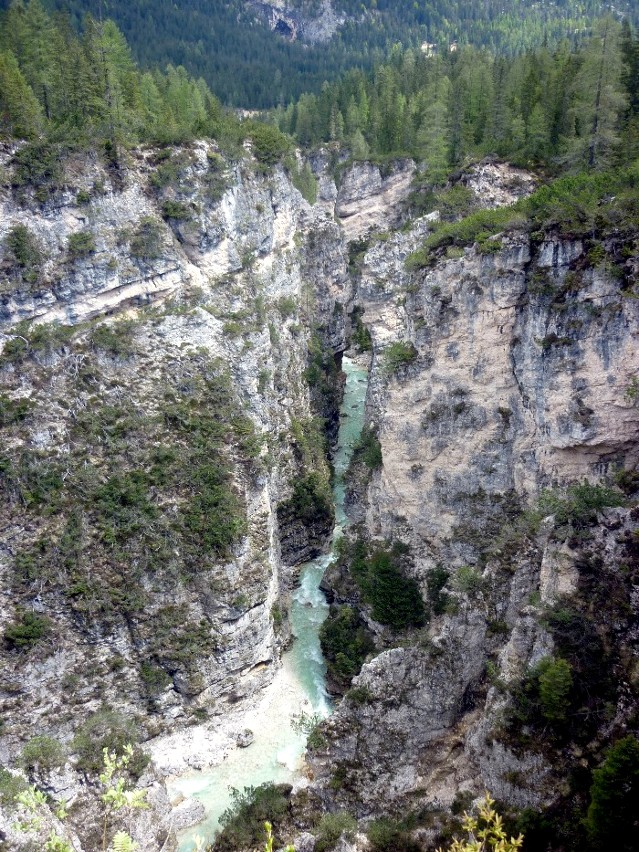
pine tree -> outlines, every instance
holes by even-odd
[[[617,742],[609,751],[603,764],[593,772],[593,782],[590,790],[591,800],[586,819],[586,826],[590,840],[597,849],[613,849],[617,852],[636,849],[637,825],[637,818],[639,814],[639,743],[634,736],[627,736]]]
[[[434,183],[439,183],[445,179],[450,169],[448,140],[449,136],[449,116],[448,107],[450,98],[451,84],[449,78],[442,74],[431,85],[426,91],[425,100],[427,104],[417,133],[416,146],[419,157],[424,159],[429,179]]]
[[[27,139],[36,136],[42,128],[42,116],[40,107],[36,98],[21,72],[15,57],[11,52],[3,51],[0,55],[0,127],[3,134]]]
[[[609,165],[619,141],[620,118],[627,104],[627,99],[622,86],[622,65],[620,43],[620,26],[612,19],[606,18],[597,25],[593,36],[583,54],[583,61],[573,86],[573,103],[571,113],[573,124],[573,137],[567,141],[567,162],[573,166],[594,168]]]

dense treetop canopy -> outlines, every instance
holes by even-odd
[[[506,55],[520,52],[546,44],[553,46],[566,36],[577,42],[587,36],[595,18],[612,9],[612,4],[589,0],[384,0],[333,0],[333,7],[346,20],[330,40],[316,44],[292,41],[271,32],[265,24],[256,20],[254,8],[245,0],[135,0],[109,0],[103,8],[123,32],[136,59],[146,68],[183,65],[191,75],[202,77],[226,105],[261,109],[285,104],[305,92],[319,92],[325,81],[334,81],[350,68],[369,69],[382,60],[395,43],[416,48],[425,42],[437,44],[440,54],[447,51],[450,43],[469,44]],[[100,0],[43,0],[47,9],[68,11],[77,30],[87,13],[100,18]],[[322,17],[319,0],[288,0],[286,7],[307,17]],[[614,13],[637,19],[637,4],[628,0],[614,3]],[[9,7],[11,0],[0,0],[0,6]]]

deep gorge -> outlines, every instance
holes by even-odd
[[[614,245],[602,261],[586,238],[514,227],[492,238],[492,244],[445,248],[419,268],[406,263],[431,231],[436,215],[411,218],[406,207],[414,165],[400,160],[383,173],[373,162],[348,165],[337,187],[326,151],[311,161],[319,193],[314,206],[304,200],[281,165],[265,172],[249,157],[224,167],[224,191],[210,192],[211,142],[171,150],[133,149],[118,181],[96,160],[67,162],[65,179],[45,202],[3,186],[0,231],[24,224],[45,249],[45,287],[13,286],[0,303],[3,537],[0,551],[2,655],[0,756],[12,768],[34,732],[62,743],[64,754],[26,767],[53,797],[75,800],[69,822],[78,849],[98,849],[101,826],[94,786],[102,744],[136,741],[138,783],[149,791],[151,810],[134,816],[132,832],[145,851],[176,848],[175,832],[200,815],[189,801],[171,807],[164,778],[202,769],[236,746],[233,724],[273,683],[291,636],[290,608],[300,564],[326,553],[332,535],[331,452],[343,382],[335,358],[356,344],[372,358],[365,414],[366,440],[346,474],[345,505],[350,525],[322,584],[331,602],[331,619],[346,625],[337,708],[308,752],[309,788],[293,795],[276,829],[302,849],[302,834],[317,835],[321,814],[347,810],[364,827],[381,818],[394,820],[397,850],[410,832],[431,849],[461,804],[488,789],[508,808],[567,811],[569,799],[586,802],[587,780],[564,792],[578,765],[586,777],[614,736],[635,726],[636,539],[637,349],[636,253],[623,260],[624,278],[614,269]],[[480,205],[507,204],[533,188],[530,176],[501,164],[481,163],[466,178]],[[573,686],[556,718],[539,698],[542,660],[569,665]],[[424,612],[394,622],[385,596],[400,578],[418,593]],[[27,848],[4,810],[0,826],[9,850]],[[612,676],[595,689],[593,671],[603,660]],[[3,168],[10,175],[16,147],[3,145]],[[168,161],[173,165],[168,184],[153,179]],[[576,732],[566,726],[567,713],[585,720]],[[48,815],[41,836],[58,823]],[[186,219],[166,214],[189,208]],[[337,498],[337,524],[346,522]],[[343,849],[364,848],[356,838]]]

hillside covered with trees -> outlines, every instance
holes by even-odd
[[[334,0],[333,8],[345,21],[330,40],[315,45],[280,37],[256,19],[254,10],[243,0],[210,3],[205,0],[183,0],[179,4],[166,0],[130,2],[113,0],[103,8],[122,30],[137,60],[146,68],[183,65],[191,75],[202,76],[226,105],[262,109],[285,104],[306,92],[320,92],[324,81],[334,81],[350,68],[370,69],[384,58],[395,43],[416,48],[424,42],[436,43],[443,53],[452,42],[471,45],[510,55],[546,44],[556,45],[564,36],[578,41],[586,37],[594,20],[607,10],[636,21],[637,5],[629,0],[614,4],[583,0],[541,0],[534,2],[515,0],[430,0],[417,3],[410,0]],[[48,9],[70,12],[75,28],[80,29],[87,13],[99,18],[99,3],[82,0],[46,0]],[[318,1],[292,0],[286,8],[312,19],[323,14]],[[9,0],[2,0],[0,7],[10,5]]]
[[[597,23],[593,36],[576,50],[564,41],[552,51],[545,47],[512,57],[497,55],[470,46],[443,56],[427,57],[417,51],[394,49],[388,62],[379,66],[371,76],[353,69],[340,82],[325,86],[319,95],[306,94],[285,110],[278,111],[281,130],[294,134],[302,145],[310,147],[333,141],[348,145],[355,158],[407,155],[425,163],[425,178],[435,184],[470,158],[493,154],[528,167],[544,166],[554,171],[610,166],[622,159],[634,159],[639,152],[639,41],[627,21],[622,27],[609,17]]]

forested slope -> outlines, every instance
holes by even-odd
[[[297,103],[279,112],[280,128],[296,135],[301,145],[312,146],[333,141],[350,147],[353,158],[411,156],[424,163],[427,183],[438,182],[469,158],[494,154],[529,167],[543,166],[554,171],[615,164],[621,151],[625,160],[638,156],[639,43],[628,24],[621,26],[609,17],[596,23],[593,35],[575,50],[565,42],[552,51],[545,47],[511,58],[470,47],[443,56],[427,57],[412,50],[394,49],[388,61],[369,74],[354,69],[336,84],[325,86],[319,95],[304,94]]]
[[[580,38],[596,18],[607,10],[636,20],[637,4],[628,0],[613,5],[592,0],[562,0],[537,2],[433,0],[426,2],[375,0],[332,0],[336,15],[345,21],[331,40],[311,45],[281,37],[256,20],[255,11],[242,0],[209,3],[204,0],[184,0],[178,4],[166,0],[130,2],[112,0],[104,10],[123,30],[137,60],[147,67],[183,64],[191,74],[203,77],[225,103],[246,108],[264,108],[287,103],[304,92],[320,90],[324,80],[334,80],[351,67],[369,68],[381,60],[395,42],[415,47],[425,41],[438,43],[443,51],[453,41],[487,47],[506,54],[548,43],[554,44],[563,37]],[[87,0],[48,0],[47,7],[70,11],[77,27],[87,12],[98,18],[98,5]],[[305,20],[320,20],[324,14],[322,3],[291,0],[286,9]],[[1,6],[9,6],[8,0],[2,0]]]

